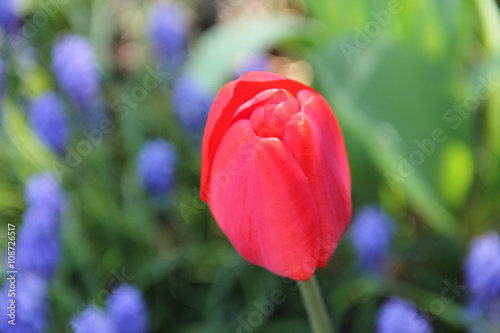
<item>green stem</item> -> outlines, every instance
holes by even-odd
[[[302,282],[298,281],[299,288],[305,305],[309,320],[313,333],[333,333],[333,328],[330,322],[323,300],[317,281],[314,275],[309,280]]]

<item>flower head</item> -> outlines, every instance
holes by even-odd
[[[94,106],[99,97],[100,89],[99,85],[100,77],[99,69],[96,56],[88,40],[82,36],[76,35],[66,35],[58,40],[52,51],[52,70],[58,83],[74,104],[83,110],[87,110]]]
[[[188,28],[185,16],[177,4],[170,4],[158,3],[151,6],[149,13],[149,20],[148,27],[149,37],[151,41],[153,50],[156,55],[163,64],[172,69],[182,63],[185,57],[187,46]]]
[[[59,183],[52,173],[41,173],[36,174],[29,178],[26,184],[25,193],[26,202],[28,207],[23,217],[23,223],[19,231],[17,262],[20,271],[27,272],[34,272],[48,279],[52,277],[60,257],[60,221],[64,203],[64,195]],[[32,255],[37,252],[37,256]]]
[[[428,317],[421,313],[420,314],[412,302],[401,299],[397,297],[393,297],[386,301],[378,313],[376,320],[376,333],[430,333],[433,331],[430,323]]]
[[[4,31],[5,34],[15,31],[19,27],[20,23],[20,18],[17,10],[15,0],[2,0],[0,3],[0,26]]]
[[[392,238],[395,230],[395,225],[393,221],[381,208],[371,207],[366,207],[356,215],[350,229],[350,237],[355,249],[361,265],[361,268],[368,271],[376,272],[381,269],[390,250]]]
[[[1,320],[0,332],[41,333],[45,330],[48,311],[47,296],[50,280],[53,275],[60,256],[60,223],[63,201],[62,189],[53,175],[49,173],[41,173],[33,176],[27,181],[25,192],[26,201],[28,208],[25,212],[18,235],[15,267],[17,271],[16,278],[16,292],[15,296],[16,312],[16,325],[2,326],[8,322]],[[8,308],[6,304],[11,302],[11,298],[5,290],[0,297],[0,304],[1,308]],[[4,288],[10,285],[6,283]]]
[[[173,145],[165,140],[161,139],[148,141],[142,148],[138,157],[138,170],[137,177],[149,194],[156,195],[162,195],[168,192],[174,181],[175,167],[177,160],[177,155]]]
[[[28,272],[34,272],[49,279],[53,276],[61,255],[59,226],[60,224],[60,217],[58,213],[40,206],[30,207],[25,213],[23,219],[23,223],[19,231],[19,237],[17,249],[17,265],[19,271]]]
[[[216,221],[241,256],[250,262],[265,268],[276,274],[302,281],[309,279],[318,267],[324,269],[334,252],[337,244],[349,223],[351,215],[351,189],[350,172],[342,134],[331,107],[321,95],[308,86],[279,75],[263,72],[248,72],[238,79],[227,83],[218,93],[209,112],[203,139],[202,154],[201,199],[207,202]]]
[[[55,152],[59,154],[63,153],[68,142],[70,133],[66,116],[64,112],[62,103],[54,92],[47,92],[36,98],[32,103],[30,109],[30,124],[34,131],[46,146],[47,146]]]
[[[107,304],[107,312],[116,329],[122,333],[146,333],[148,326],[148,316],[146,310],[146,306],[140,291],[131,286],[126,285],[118,287],[114,290],[108,299]]]
[[[500,236],[496,233],[492,231],[477,237],[471,242],[469,253],[464,262],[464,266],[465,280],[469,296],[467,311],[468,318],[466,320],[470,327],[470,332],[477,333],[499,332],[500,328]]]
[[[493,232],[489,232],[484,235],[475,238],[470,245],[470,250],[464,264],[465,276],[466,283],[471,297],[476,301],[481,302],[488,302],[496,299],[500,299],[500,239],[499,235]]]
[[[45,209],[50,209],[53,213],[58,213],[62,211],[64,204],[64,193],[56,177],[51,173],[47,172],[33,175],[27,180],[25,191],[25,201],[30,208],[37,207],[41,207]]]
[[[184,76],[177,80],[174,86],[172,100],[172,104],[174,112],[181,125],[184,129],[189,131],[189,135],[199,136],[201,137],[213,99],[213,96],[205,90],[201,83],[194,78],[189,76]]]
[[[86,308],[79,314],[74,317],[71,322],[71,325],[75,333],[115,333],[122,332],[116,330],[113,324],[105,312],[93,305]]]
[[[23,333],[43,333],[46,327],[48,311],[47,288],[47,281],[39,275],[23,272],[19,272],[16,277],[15,315],[15,327],[7,322],[12,318],[6,317],[0,321],[0,332]],[[0,307],[10,312],[10,310],[7,310],[13,298],[8,297],[9,283],[5,283],[0,296]]]

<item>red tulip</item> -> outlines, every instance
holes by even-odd
[[[334,114],[325,99],[314,90],[300,83],[282,76],[264,72],[250,72],[228,83],[219,91],[210,110],[203,139],[202,158],[201,199],[207,202],[218,224],[242,257],[279,275],[302,281],[309,279],[317,267],[322,268],[326,266],[351,218],[350,173],[342,135]]]

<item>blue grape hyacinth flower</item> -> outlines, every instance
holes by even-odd
[[[28,207],[23,216],[23,222],[19,231],[19,235],[17,253],[17,265],[22,272],[33,272],[48,279],[52,277],[57,266],[61,251],[60,246],[60,223],[65,199],[63,191],[58,181],[53,174],[47,172],[34,175],[28,179],[25,189],[25,200]],[[34,257],[33,253],[39,254]]]
[[[19,272],[16,277],[15,308],[15,325],[12,325],[7,322],[12,318],[6,315],[10,312],[9,307],[13,298],[8,296],[9,287],[8,283],[5,283],[0,296],[0,307],[5,311],[0,322],[0,332],[21,333],[43,333],[47,325],[47,321],[49,306],[47,297],[48,285],[45,278],[29,272]]]
[[[20,272],[33,272],[48,279],[52,277],[57,267],[61,255],[60,232],[60,216],[56,212],[40,207],[30,207],[25,213],[23,219],[23,223],[19,231],[19,236],[17,244],[17,266]]]
[[[395,297],[392,297],[383,304],[377,315],[376,322],[376,333],[432,333],[433,331],[428,317],[418,311],[416,307],[412,302]]]
[[[470,246],[469,253],[464,262],[464,269],[465,281],[469,296],[467,308],[467,316],[466,320],[470,327],[470,332],[477,333],[483,333],[496,332],[500,331],[500,238],[497,233],[490,231],[483,235],[477,237],[471,242]]]
[[[146,305],[139,290],[129,285],[125,285],[114,289],[107,302],[106,310],[117,331],[123,333],[146,333],[148,329],[149,325],[148,315],[146,309]]]
[[[178,119],[182,127],[191,138],[195,138],[195,140],[201,140],[202,135],[211,106],[214,99],[213,95],[206,90],[199,81],[192,77],[188,76],[183,76],[177,80],[173,88],[172,105],[176,118]]]
[[[40,206],[41,208],[49,210],[56,213],[60,213],[64,206],[65,200],[65,196],[60,184],[55,175],[49,172],[45,172],[43,173],[39,173],[32,176],[27,180],[25,191],[25,200],[27,205],[31,208]]]
[[[63,104],[55,93],[50,91],[39,96],[34,100],[32,102],[30,108],[30,124],[36,134],[47,147],[58,154],[63,154],[68,143],[70,132],[67,118],[64,112]]]
[[[498,234],[494,232],[489,232],[484,235],[475,238],[471,243],[469,253],[464,263],[464,269],[467,288],[472,299],[480,303],[500,299],[500,238]]]
[[[58,40],[52,51],[52,61],[51,68],[58,84],[76,106],[83,110],[89,110],[96,107],[100,101],[100,70],[97,62],[97,58],[88,40],[82,36],[76,35],[66,35]]]
[[[81,312],[72,318],[71,323],[74,333],[120,333],[115,328],[109,317],[105,312],[94,305],[90,305]]]
[[[0,26],[3,30],[6,35],[16,30],[20,25],[20,19],[18,11],[16,7],[16,4],[14,0],[2,0],[0,3]]]
[[[11,325],[5,320],[0,321],[0,332],[41,333],[45,331],[49,308],[47,298],[49,284],[57,266],[60,255],[60,221],[63,208],[64,194],[57,180],[51,173],[41,173],[34,175],[28,179],[25,189],[25,200],[28,207],[23,217],[23,222],[18,233],[15,264],[6,260],[6,270],[15,270],[16,290],[15,298],[16,306],[16,326]],[[6,310],[12,298],[7,293],[10,283],[6,281],[0,300],[0,306]]]
[[[371,272],[380,272],[390,251],[392,241],[395,230],[395,223],[381,208],[375,207],[365,207],[356,215],[350,229],[350,238],[359,260],[361,269]]]
[[[188,27],[184,14],[177,4],[172,4],[156,3],[150,7],[149,11],[148,26],[148,33],[153,51],[160,63],[170,69],[173,69],[178,66],[183,62],[186,55],[188,35],[189,34]]]
[[[177,154],[173,145],[165,140],[161,139],[155,139],[144,144],[138,156],[138,162],[137,176],[140,182],[148,193],[156,196],[160,196],[167,193],[173,185],[174,181],[175,169],[177,161]]]

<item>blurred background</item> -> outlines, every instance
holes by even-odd
[[[243,260],[221,232],[206,205],[199,200],[202,134],[211,102],[222,85],[250,70],[272,71],[312,86],[330,102],[344,134],[352,175],[353,221],[327,268],[316,272],[329,312],[338,332],[400,332],[418,317],[419,328],[410,332],[500,332],[500,89],[500,23],[498,5],[494,0],[348,0],[235,0],[158,2],[133,0],[0,0],[0,190],[1,248],[8,251],[8,233],[15,225],[17,266],[29,279],[18,276],[18,287],[35,288],[24,296],[18,288],[17,330],[1,321],[0,332],[73,332],[102,332],[97,329],[84,330],[78,317],[87,306],[103,315],[101,321],[113,316],[111,295],[118,285],[131,285],[140,295],[116,311],[126,311],[130,302],[144,312],[147,332],[308,332],[306,314],[295,284]]]

